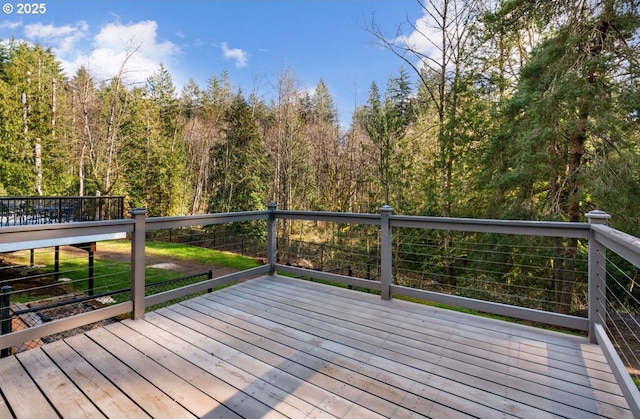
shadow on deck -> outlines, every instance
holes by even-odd
[[[0,417],[193,417],[248,418],[269,417],[396,418],[419,417],[524,417],[621,418],[633,417],[600,347],[584,338],[450,311],[395,299],[385,301],[378,296],[281,276],[262,276],[146,314],[143,320],[125,320],[0,360]]]

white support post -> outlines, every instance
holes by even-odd
[[[133,306],[132,319],[143,319],[146,308],[145,301],[145,267],[146,263],[145,258],[146,224],[146,209],[136,208],[129,211],[135,222],[131,245],[131,289]]]
[[[275,216],[275,212],[277,209],[277,203],[272,202],[267,205],[268,210],[270,211],[267,229],[268,251],[268,262],[270,266],[269,274],[273,276],[276,272],[277,256],[277,221]]]
[[[381,295],[382,299],[387,300],[391,299],[391,288],[393,272],[392,271],[392,238],[390,222],[390,217],[393,211],[392,207],[386,205],[380,208],[381,220],[380,249],[381,265],[380,264],[381,284]]]
[[[588,256],[588,304],[589,338],[592,343],[597,343],[595,328],[596,324],[604,325],[607,316],[606,311],[606,247],[599,243],[595,240],[593,229],[590,233]],[[594,210],[586,214],[590,224],[605,224],[611,216],[604,211]]]

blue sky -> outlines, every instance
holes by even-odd
[[[273,96],[279,75],[286,70],[292,71],[303,89],[313,89],[322,78],[327,83],[337,105],[343,126],[348,126],[355,103],[364,104],[371,81],[375,81],[383,91],[388,77],[398,74],[402,62],[390,52],[376,45],[374,37],[364,29],[373,19],[391,36],[395,35],[399,25],[408,22],[417,23],[425,14],[416,0],[245,0],[155,1],[151,0],[107,1],[98,0],[86,1],[60,0],[43,2],[47,10],[42,14],[18,14],[18,1],[2,0],[13,7],[11,13],[0,13],[0,39],[4,41],[13,38],[52,48],[68,74],[72,75],[80,65],[86,65],[98,79],[108,79],[118,71],[128,50],[138,48],[127,62],[126,75],[130,83],[141,83],[162,63],[168,68],[179,90],[191,77],[203,88],[211,76],[227,71],[234,86],[247,93],[255,91],[267,100]]]

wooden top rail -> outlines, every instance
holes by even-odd
[[[331,222],[346,223],[361,224],[380,225],[381,221],[381,218],[380,214],[363,213],[341,213],[327,212],[307,211],[275,210],[274,213],[276,218],[281,219],[290,219]]]
[[[390,215],[390,227],[402,227],[443,230],[492,233],[573,238],[589,238],[590,225],[585,223],[538,221],[504,220],[436,217],[419,216]],[[381,215],[368,213],[340,213],[305,211],[277,210],[273,212],[276,218],[344,223],[381,225]]]
[[[222,224],[236,222],[243,222],[257,220],[269,220],[270,211],[249,211],[247,212],[217,213],[186,216],[157,217],[145,218],[146,230],[155,230],[195,226],[200,225],[205,225]]]
[[[35,225],[23,225],[3,227],[0,236],[0,252],[10,252],[20,250],[57,246],[122,238],[134,231],[133,220],[114,220],[110,221],[99,221],[78,223]]]
[[[455,218],[412,216],[391,215],[390,220],[392,227],[403,227],[472,232],[510,234],[573,238],[589,238],[589,223],[535,221],[506,220]]]
[[[593,238],[610,250],[622,257],[640,269],[640,238],[628,234],[602,224],[592,224],[591,229],[593,233]]]

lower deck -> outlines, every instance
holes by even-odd
[[[0,360],[0,417],[37,418],[61,417],[248,418],[323,418],[518,417],[623,418],[632,416],[600,348],[583,338],[398,300],[384,301],[379,296],[280,276],[264,276],[151,312],[142,320],[125,320]]]

